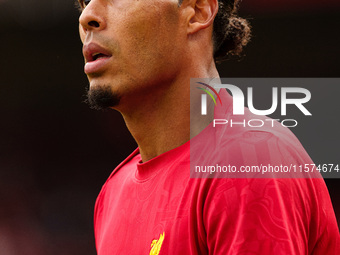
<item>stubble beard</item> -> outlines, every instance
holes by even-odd
[[[104,110],[110,108],[112,108],[118,105],[120,101],[120,96],[112,90],[110,86],[106,85],[107,86],[104,85],[100,86],[96,86],[92,88],[86,88],[86,95],[85,103],[87,103],[90,107],[90,108],[98,110]]]

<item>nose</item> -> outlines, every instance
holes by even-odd
[[[105,7],[99,3],[102,2],[97,0],[92,0],[83,10],[79,18],[80,30],[81,34],[83,32],[85,33],[91,30],[101,30],[105,29],[106,25],[104,17]]]

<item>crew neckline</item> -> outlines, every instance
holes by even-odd
[[[136,152],[139,154],[139,159],[137,163],[137,168],[135,176],[137,180],[141,181],[145,181],[149,179],[155,175],[160,171],[166,171],[181,158],[183,158],[189,155],[190,140],[175,148],[161,154],[145,162],[142,162],[138,148]]]

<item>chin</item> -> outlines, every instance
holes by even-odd
[[[92,109],[101,110],[102,110],[115,107],[119,104],[120,100],[120,96],[112,90],[110,86],[106,85],[101,85],[97,84],[95,85],[90,85],[90,88],[87,90],[85,103],[86,102]]]

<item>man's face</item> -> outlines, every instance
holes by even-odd
[[[169,84],[181,67],[181,58],[184,49],[183,44],[186,37],[184,26],[181,21],[180,10],[177,0],[100,0],[85,1],[80,0],[80,4],[84,6],[79,20],[80,24],[80,36],[84,45],[85,71],[90,83],[89,92],[97,92],[92,95],[101,95],[100,91],[106,90],[104,97],[113,96],[114,100],[104,100],[104,107],[110,107],[145,100],[147,95],[158,90],[164,90],[163,84]]]

